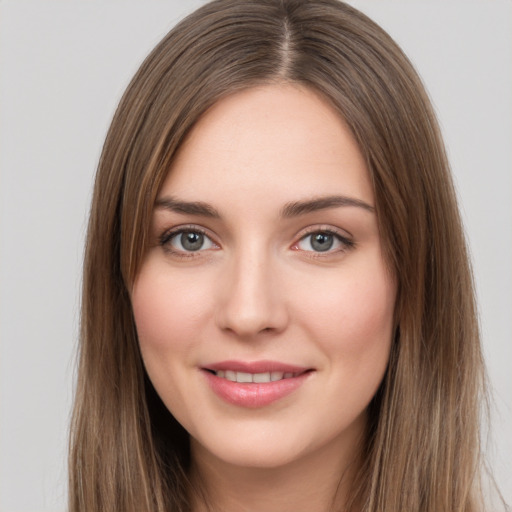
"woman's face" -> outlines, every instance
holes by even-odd
[[[151,381],[166,406],[191,435],[193,453],[241,466],[276,467],[322,453],[341,453],[353,450],[364,429],[366,408],[383,378],[391,345],[396,287],[384,261],[374,208],[374,197],[366,164],[348,128],[328,103],[311,90],[290,85],[268,85],[239,92],[220,101],[201,118],[179,151],[160,192],[154,210],[151,245],[132,290],[132,302],[142,355]]]

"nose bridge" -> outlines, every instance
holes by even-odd
[[[264,331],[279,331],[283,329],[287,321],[286,308],[282,292],[277,284],[279,280],[276,258],[268,248],[263,245],[255,242],[235,250],[227,262],[223,277],[223,299],[219,304],[219,311],[220,327],[233,332],[242,337],[252,336]]]

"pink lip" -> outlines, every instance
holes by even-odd
[[[237,361],[225,361],[205,366],[202,372],[214,393],[226,402],[237,406],[249,408],[257,408],[266,406],[281,399],[297,390],[313,372],[312,369],[270,361],[261,361],[248,363]],[[293,373],[297,376],[267,383],[239,383],[218,377],[210,371],[223,371],[230,370],[251,373],[260,373],[278,371],[285,373]]]

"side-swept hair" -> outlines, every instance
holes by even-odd
[[[352,131],[367,162],[374,189],[376,212],[386,259],[397,280],[396,329],[387,373],[369,408],[369,421],[364,448],[364,464],[350,498],[352,503],[362,504],[364,512],[471,512],[479,510],[479,421],[484,375],[471,273],[452,181],[438,125],[424,87],[405,55],[383,30],[356,9],[336,0],[218,0],[208,3],[178,24],[147,57],[125,92],[108,132],[97,173],[89,223],[84,269],[78,378],[70,443],[69,512],[161,512],[189,510],[191,490],[187,478],[190,457],[188,435],[165,408],[148,379],[141,360],[129,293],[145,254],[154,201],[181,142],[203,113],[222,97],[255,85],[290,82],[314,89],[330,102]]]

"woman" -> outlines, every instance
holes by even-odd
[[[144,62],[124,95],[107,136],[97,176],[89,227],[84,276],[81,351],[70,460],[70,510],[225,510],[480,511],[478,425],[483,373],[471,275],[451,178],[437,124],[423,86],[405,56],[387,34],[355,9],[334,0],[249,2],[222,0],[205,5],[174,28]]]

